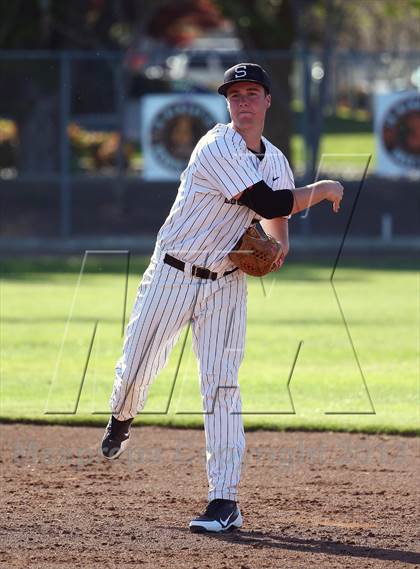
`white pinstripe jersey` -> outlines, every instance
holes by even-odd
[[[263,179],[273,190],[294,189],[294,178],[287,160],[281,151],[262,136],[266,150],[264,158],[260,161],[247,147],[243,137],[229,125],[217,124],[198,141],[187,167],[181,175],[177,196],[170,212],[157,237],[155,256],[168,253],[186,262],[221,272],[235,267],[227,256],[252,221],[262,217],[244,205],[239,205],[231,200],[234,196]]]

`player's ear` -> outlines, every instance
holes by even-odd
[[[267,109],[270,108],[271,104],[271,96],[269,93],[266,97],[267,103]]]

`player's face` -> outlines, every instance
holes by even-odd
[[[227,94],[228,108],[233,122],[239,129],[254,126],[263,126],[266,112],[271,103],[271,96],[266,94],[262,85],[250,82],[240,82],[233,85],[228,89]]]

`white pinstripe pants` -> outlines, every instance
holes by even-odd
[[[240,270],[214,281],[191,277],[186,266],[186,272],[180,271],[160,261],[152,261],[141,282],[127,329],[122,356],[116,366],[116,374],[111,401],[111,410],[116,419],[123,420],[133,417],[144,408],[149,388],[155,377],[167,362],[169,355],[183,328],[191,321],[194,351],[199,362],[200,378],[206,440],[207,472],[209,483],[209,500],[217,498],[236,500],[240,476],[241,462],[245,446],[245,440],[241,413],[242,409],[238,380],[238,370],[243,358],[246,326],[246,277]]]

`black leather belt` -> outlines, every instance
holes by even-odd
[[[192,265],[191,274],[199,278],[206,279],[216,280],[220,276],[225,276],[234,272],[239,269],[236,268],[225,272],[224,271],[223,275],[218,275],[218,273],[213,272],[208,269]],[[181,271],[185,271],[185,263],[182,261],[166,253],[163,262]]]

